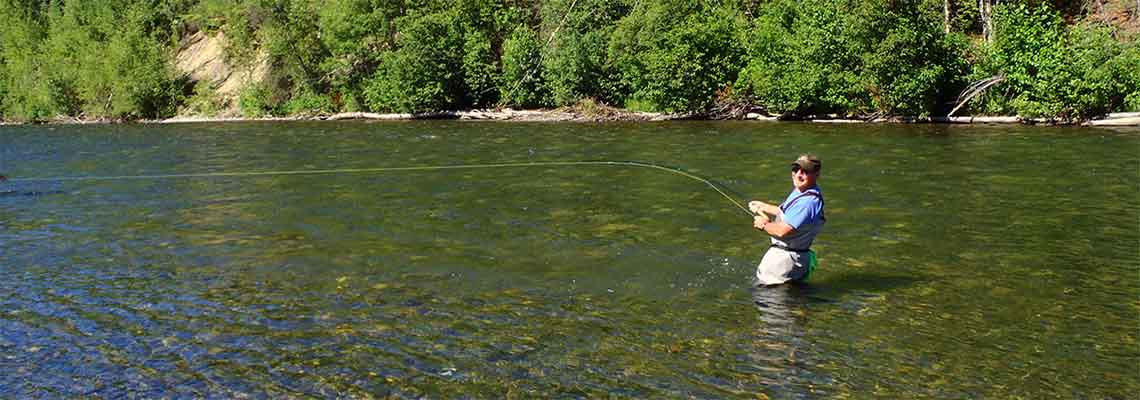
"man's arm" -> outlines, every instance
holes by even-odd
[[[779,216],[783,212],[776,206],[760,201],[753,200],[749,202],[749,208],[754,214],[758,214],[762,213],[766,214],[771,217]]]
[[[795,228],[788,224],[782,221],[775,222],[769,222],[762,224],[756,224],[757,228],[772,236],[779,238],[785,237],[795,232]]]
[[[788,224],[782,221],[771,222],[765,214],[761,214],[754,217],[754,227],[770,235],[778,238],[782,238],[794,232],[795,228]]]

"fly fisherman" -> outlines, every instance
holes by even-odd
[[[810,250],[810,246],[826,221],[824,214],[824,201],[821,190],[817,183],[822,165],[819,159],[813,155],[805,154],[798,157],[791,165],[791,176],[794,188],[781,205],[777,206],[759,201],[749,201],[749,209],[755,214],[753,226],[771,236],[771,244],[761,261],[756,272],[756,285],[777,285],[790,281],[805,281],[815,269],[816,259],[815,252]]]

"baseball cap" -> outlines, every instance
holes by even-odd
[[[816,156],[809,154],[803,154],[790,164],[793,166],[793,172],[797,169],[801,169],[811,173],[818,173],[822,167],[822,163]]]

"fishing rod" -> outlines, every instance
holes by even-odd
[[[708,179],[678,168],[637,161],[587,160],[585,161],[550,161],[498,163],[438,165],[393,167],[292,170],[195,173],[136,175],[80,176],[14,178],[10,179],[0,175],[0,182],[43,182],[88,181],[139,180],[195,178],[307,175],[376,173],[410,171],[428,171],[462,169],[512,168],[525,167],[560,166],[627,166],[654,169],[680,175],[705,184],[714,190],[738,208],[751,216],[756,215],[724,190],[732,191],[724,184],[719,185]]]

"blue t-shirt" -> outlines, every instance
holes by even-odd
[[[806,190],[806,192],[815,192],[819,196],[806,195],[798,189],[794,188],[785,200],[780,206],[783,211],[783,221],[794,228],[798,229],[806,223],[811,224],[820,222],[823,218],[823,207],[822,192],[818,185],[816,185]]]
[[[826,220],[823,210],[824,204],[821,189],[816,185],[803,192],[794,189],[780,206],[783,213],[781,220],[794,228],[794,232],[782,238],[771,237],[772,243],[795,249],[805,250],[810,248],[814,239],[820,232]],[[804,192],[814,192],[816,195],[806,194]]]

